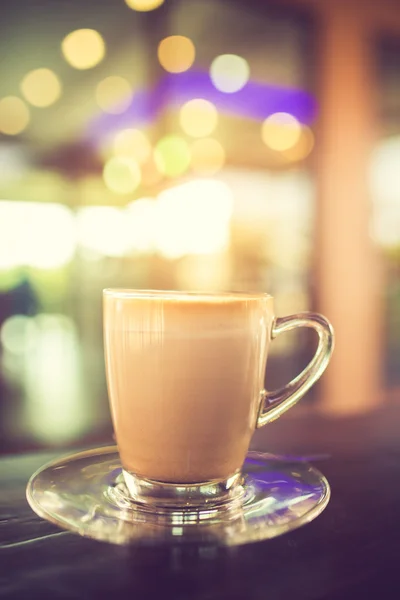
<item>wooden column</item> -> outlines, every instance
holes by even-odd
[[[319,144],[316,150],[318,189],[316,212],[316,287],[318,310],[330,318],[336,331],[336,348],[331,364],[320,383],[321,409],[327,412],[339,414],[362,412],[372,408],[383,401],[380,384],[382,361],[381,347],[382,323],[381,278],[376,249],[370,237],[371,204],[368,187],[370,156],[374,141],[376,116],[373,75],[375,66],[372,42],[368,35],[368,28],[359,9],[342,2],[332,2],[323,16],[319,36],[319,93],[320,105]]]

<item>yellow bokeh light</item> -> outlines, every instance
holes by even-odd
[[[144,133],[137,129],[126,129],[118,132],[115,137],[113,145],[113,150],[116,155],[133,157],[141,165],[145,163],[150,157],[152,148],[148,139]]]
[[[193,43],[188,37],[177,35],[164,38],[159,44],[158,49],[158,58],[161,65],[166,71],[173,73],[180,73],[189,69],[192,65],[195,59],[195,48]]]
[[[124,112],[131,102],[132,90],[130,83],[122,77],[118,76],[110,76],[100,81],[98,85],[97,85],[95,94],[97,103],[102,110],[111,114],[118,114]]]
[[[217,140],[210,138],[203,139],[197,140],[191,145],[191,162],[192,170],[199,174],[211,176],[218,172],[223,166],[225,162],[225,152],[223,147]]]
[[[22,132],[28,125],[30,118],[29,110],[25,103],[20,98],[13,96],[9,96],[0,100],[0,132],[9,135],[16,135]]]
[[[210,68],[210,73],[211,79],[215,87],[220,91],[227,93],[233,93],[238,91],[244,87],[248,81],[250,73],[250,69],[247,61],[243,58],[239,56],[231,54],[225,54],[216,57],[213,61]]]
[[[59,79],[55,73],[51,70],[46,68],[41,68],[29,72],[23,79],[21,83],[21,90],[26,100],[36,107],[45,107],[49,106],[57,101],[61,94],[61,84]]]
[[[272,114],[263,122],[261,134],[265,144],[275,151],[286,151],[295,146],[299,141],[301,134],[301,125],[297,119],[292,115],[288,113],[281,112]]]
[[[100,33],[92,29],[80,29],[72,32],[65,37],[62,42],[61,47],[65,58],[70,65],[76,69],[83,70],[92,68],[102,61],[105,55],[105,43]]]
[[[161,139],[157,144],[154,153],[154,157],[157,167],[162,174],[168,177],[176,177],[182,175],[188,168],[190,164],[190,151],[187,142],[182,138],[176,135],[168,135]]]
[[[161,6],[165,0],[125,0],[126,4],[132,9],[141,12],[146,12],[154,10]]]
[[[289,160],[294,162],[304,160],[311,152],[314,146],[315,141],[313,132],[308,126],[302,126],[300,136],[296,144],[287,150],[283,152],[283,155]]]
[[[133,158],[125,157],[113,157],[106,162],[103,172],[103,177],[106,185],[110,190],[119,194],[128,194],[134,192],[136,188],[140,185],[141,179],[141,171],[137,162]]]
[[[180,110],[180,124],[185,133],[194,137],[204,137],[210,135],[216,128],[218,120],[218,112],[214,104],[204,99],[194,99],[185,103]]]

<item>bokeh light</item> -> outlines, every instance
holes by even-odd
[[[209,135],[215,130],[218,120],[218,112],[214,104],[204,99],[194,99],[185,103],[181,108],[179,117],[181,126],[185,133],[194,137],[205,137]]]
[[[189,168],[190,162],[190,150],[187,142],[182,138],[176,135],[168,135],[161,139],[156,145],[154,153],[154,157],[157,167],[162,174],[168,177],[177,177],[181,175]]]
[[[30,72],[22,79],[21,86],[21,90],[26,100],[36,107],[46,107],[56,102],[59,98],[61,94],[61,84],[59,79],[55,73],[51,70],[46,68],[40,68]]]
[[[3,348],[7,351],[13,354],[22,354],[32,351],[35,344],[36,336],[37,333],[35,323],[33,318],[25,315],[17,314],[6,319],[3,324],[0,331],[0,340]]]
[[[192,65],[195,59],[195,47],[192,41],[188,37],[177,35],[164,38],[159,44],[158,49],[158,58],[161,65],[166,71],[173,73],[180,73],[189,69]]]
[[[98,83],[95,93],[96,101],[99,107],[104,111],[111,114],[118,114],[124,112],[131,103],[132,89],[130,83],[122,77],[118,76],[109,76]]]
[[[370,175],[370,186],[373,203],[373,210],[371,224],[371,233],[373,238],[379,245],[388,250],[392,249],[396,252],[400,245],[400,171],[399,167],[400,145],[400,135],[393,135],[381,140],[372,153]]]
[[[125,255],[127,248],[127,235],[126,231],[127,223],[124,212],[121,208],[105,207],[83,207],[78,211],[77,218],[78,243],[85,249],[101,255],[118,257]]]
[[[154,10],[161,6],[165,0],[125,0],[126,4],[132,9],[141,12],[146,12]]]
[[[140,184],[141,180],[141,172],[140,167],[135,159],[128,157],[113,157],[107,161],[104,167],[103,174],[104,181],[108,189],[119,194],[128,194],[134,192]]]
[[[300,139],[302,128],[298,120],[291,114],[283,112],[271,114],[263,123],[261,131],[262,138],[265,144],[273,150],[282,152],[288,150],[296,145]]]
[[[158,197],[158,226],[156,232],[156,242],[158,251],[167,258],[174,259],[190,254],[210,254],[221,251],[226,248],[229,242],[229,224],[233,206],[233,197],[229,186],[222,181],[205,180],[195,180],[169,189],[161,193]]]
[[[310,154],[313,149],[315,141],[313,131],[307,126],[302,126],[299,138],[295,145],[286,150],[282,152],[285,158],[292,162],[304,160]]]
[[[247,61],[243,58],[237,55],[231,54],[225,54],[216,57],[213,61],[210,68],[210,73],[211,79],[214,85],[219,91],[227,93],[233,93],[238,91],[244,87],[248,81],[250,74],[250,69]]]
[[[131,128],[122,130],[117,133],[114,139],[113,148],[115,154],[121,156],[129,156],[134,158],[141,165],[145,163],[150,158],[152,149],[150,142],[144,133],[140,130]]]
[[[221,170],[225,162],[225,151],[221,143],[214,139],[210,138],[205,138],[194,141],[190,147],[191,155],[191,166],[193,171],[199,174],[211,176]]]
[[[400,194],[400,170],[399,166],[400,146],[400,135],[392,135],[380,140],[373,152],[371,158],[371,168],[370,177],[371,191],[374,198],[378,200],[381,207],[386,206],[398,207]]]
[[[36,331],[34,351],[24,355],[23,368],[26,397],[24,404],[23,417],[24,423],[35,438],[45,444],[61,446],[80,439],[93,425],[93,407],[85,392],[82,364],[81,345],[75,323],[65,315],[53,313],[54,314],[39,314],[33,318]]]
[[[9,135],[16,135],[22,132],[28,125],[30,118],[29,110],[25,103],[20,98],[13,96],[8,96],[0,100],[0,132]]]
[[[0,270],[6,271],[25,264],[24,241],[24,227],[23,210],[25,203],[2,201],[0,204]]]
[[[92,68],[102,61],[105,55],[105,43],[100,33],[92,29],[79,29],[68,34],[63,40],[61,46],[63,54],[68,63],[73,67],[80,70],[84,70]]]
[[[55,204],[51,205],[43,204],[36,204],[35,211],[35,218],[30,221],[26,222],[27,232],[24,245],[27,258],[26,259],[27,264],[40,269],[56,269],[70,262],[74,254],[76,242],[74,217],[72,211],[66,206]]]
[[[151,198],[141,198],[131,203],[126,210],[126,219],[128,231],[128,240],[130,249],[139,252],[152,252],[155,248],[155,229],[157,218],[157,203],[155,199]]]
[[[0,205],[0,268],[6,269],[26,265],[41,269],[55,269],[67,264],[73,257],[76,242],[74,217],[72,211],[67,207],[59,204],[28,202],[2,201]]]

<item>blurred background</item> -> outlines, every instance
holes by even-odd
[[[400,4],[399,0],[359,1],[274,0],[4,0],[0,12],[0,449],[0,453],[83,445],[112,439],[105,380],[102,343],[102,288],[109,287],[203,290],[267,291],[275,296],[277,316],[311,309],[328,315],[335,327],[337,339],[335,356],[323,380],[287,418],[298,419],[316,412],[328,419],[343,419],[378,411],[400,400]],[[273,344],[267,373],[268,389],[285,383],[303,368],[315,349],[315,339],[305,331],[280,337]]]

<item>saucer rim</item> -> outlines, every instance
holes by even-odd
[[[235,547],[263,541],[265,542],[300,528],[316,519],[326,508],[331,498],[331,488],[327,478],[321,471],[307,461],[262,452],[251,450],[247,452],[244,464],[248,458],[257,458],[266,462],[273,461],[286,464],[300,464],[313,472],[320,482],[323,489],[320,497],[306,513],[287,523],[279,525],[279,534],[241,541],[236,541],[232,544],[222,543],[216,544],[223,547]],[[98,541],[111,542],[103,538],[85,534],[76,529],[69,528],[66,524],[55,517],[38,503],[33,496],[33,482],[40,474],[50,468],[59,467],[70,461],[102,455],[118,454],[118,447],[114,445],[107,445],[68,454],[47,462],[37,469],[28,480],[26,488],[26,499],[31,509],[40,517],[67,532]],[[172,545],[164,540],[159,540],[149,546]],[[136,540],[127,542],[128,545],[144,546]]]

